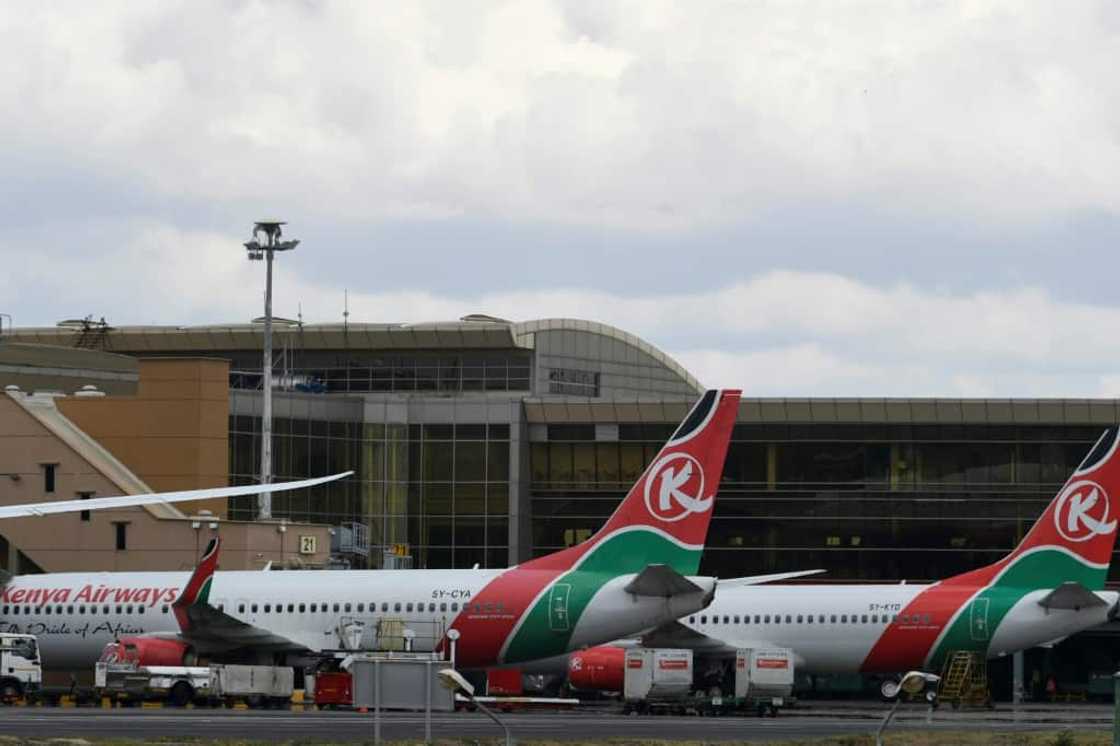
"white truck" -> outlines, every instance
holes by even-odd
[[[626,649],[623,688],[624,712],[683,711],[687,706],[693,683],[693,653],[690,649],[640,648]]]
[[[0,703],[12,704],[22,697],[36,697],[42,688],[42,673],[36,636],[25,634],[0,633]]]
[[[130,661],[123,662],[101,660],[95,666],[95,690],[99,695],[130,702],[157,700],[165,700],[171,705],[180,707],[192,702],[230,705],[237,701],[244,701],[252,707],[281,707],[290,703],[294,687],[294,671],[289,667],[224,664],[212,664],[205,666],[140,666]]]

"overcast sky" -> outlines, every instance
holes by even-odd
[[[0,309],[22,327],[92,314],[113,324],[242,322],[261,313],[263,270],[241,248],[256,218],[280,216],[303,245],[278,261],[276,314],[318,322],[340,322],[347,290],[352,321],[409,322],[487,313],[515,320],[559,316],[595,319],[636,333],[674,356],[708,385],[740,385],[752,396],[1120,396],[1120,6],[1109,2],[608,2],[256,3],[19,3],[0,4]]]

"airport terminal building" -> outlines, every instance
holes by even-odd
[[[275,327],[274,474],[280,480],[354,469],[355,476],[341,483],[273,498],[273,517],[330,527],[333,563],[357,567],[499,567],[576,543],[599,527],[702,390],[701,383],[668,355],[626,331],[590,321],[555,319],[514,322],[478,315],[451,322],[419,324],[303,324],[279,321]],[[819,567],[828,571],[821,581],[934,580],[997,560],[1017,543],[1106,426],[1120,421],[1117,400],[751,398],[750,381],[742,381],[744,392],[701,571],[725,577]],[[4,346],[82,349],[125,358],[228,360],[228,480],[233,485],[253,482],[260,466],[262,325],[92,327],[88,325],[14,329],[0,337],[0,384],[35,387],[45,374],[25,357],[5,366]],[[1063,653],[1063,660],[1094,656],[1091,670],[1114,668],[1120,648],[1103,632]],[[253,498],[230,499],[224,519],[251,523],[256,513]],[[111,381],[77,375],[58,385],[67,391]],[[127,371],[114,370],[111,395],[128,389]]]

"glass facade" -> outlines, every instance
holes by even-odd
[[[357,523],[367,527],[370,549],[368,559],[355,561],[356,566],[381,567],[383,552],[394,545],[408,544],[413,567],[506,567],[509,563],[509,501],[510,427],[502,424],[448,424],[432,425],[344,422],[278,417],[273,422],[273,470],[276,481],[354,470],[353,477],[309,489],[273,494],[273,517],[343,526]],[[230,418],[230,484],[255,484],[260,462],[260,418],[233,414]],[[255,496],[230,498],[230,519],[250,520],[255,516]]]
[[[405,355],[379,354],[357,351],[345,354],[321,351],[278,352],[275,383],[282,388],[320,393],[381,392],[412,392],[529,391],[531,362],[529,352],[480,352],[468,354],[411,353]],[[260,352],[227,353],[231,359],[230,388],[252,390],[261,388]]]
[[[1103,430],[1098,426],[872,425],[736,425],[730,445],[701,572],[726,577],[816,567],[827,569],[822,581],[935,580],[993,562],[1010,550],[1027,531]],[[547,441],[530,444],[533,554],[539,555],[576,543],[599,527],[670,435],[672,425],[619,425],[618,442],[596,442],[594,425],[549,426]]]

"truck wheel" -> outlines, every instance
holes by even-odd
[[[0,684],[0,702],[6,705],[13,705],[21,697],[21,688],[18,682],[12,681],[5,681]]]
[[[171,689],[168,696],[168,703],[175,707],[184,707],[192,701],[194,692],[190,684],[184,681],[179,681]]]

